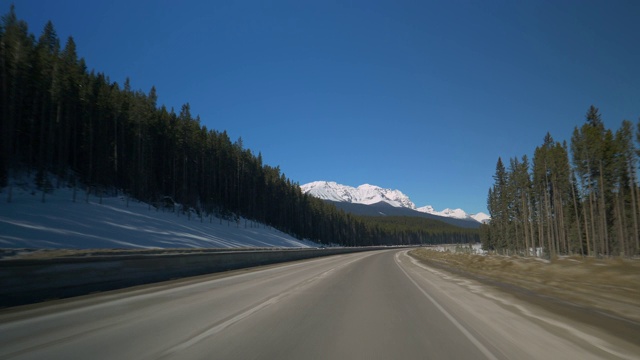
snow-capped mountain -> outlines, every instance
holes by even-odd
[[[461,219],[465,219],[470,217],[464,210],[460,209],[451,209],[447,208],[441,211],[436,211],[432,206],[428,205],[423,207],[417,208],[417,210],[423,212],[441,216]]]
[[[470,217],[479,222],[485,224],[489,222],[491,218],[490,217],[490,216],[484,213],[480,212],[479,213],[470,215]]]
[[[415,209],[418,211],[435,215],[460,219],[472,219],[481,223],[486,223],[490,220],[490,216],[484,213],[480,212],[476,214],[467,214],[464,210],[460,209],[450,209],[448,208],[441,211],[436,211],[432,206],[429,205]]]
[[[383,201],[395,207],[403,207],[412,209],[416,209],[415,205],[408,197],[398,190],[385,189],[374,185],[365,184],[361,185],[356,188],[349,186],[338,184],[336,182],[316,181],[301,186],[302,191],[320,199],[342,202],[346,202],[371,205]]]
[[[324,200],[369,205],[384,202],[396,207],[406,208],[429,214],[443,217],[467,220],[474,220],[481,223],[485,223],[489,220],[489,216],[483,213],[472,214],[468,214],[462,209],[447,209],[440,211],[436,211],[433,207],[429,205],[418,208],[409,198],[399,190],[385,189],[374,185],[366,184],[361,185],[356,188],[349,186],[339,184],[335,182],[321,181],[316,181],[301,186],[302,192]]]

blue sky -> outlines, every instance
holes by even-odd
[[[531,156],[548,131],[557,140],[569,140],[574,127],[581,125],[591,103],[600,109],[606,126],[616,130],[624,118],[637,123],[640,111],[640,2],[634,1],[228,1],[47,1],[15,0],[17,16],[27,21],[31,32],[39,36],[47,20],[52,20],[63,45],[70,34],[89,67],[122,84],[130,76],[132,88],[147,91],[155,84],[160,103],[178,110],[186,101],[208,129],[226,130],[232,139],[242,138],[245,147],[262,153],[265,163],[279,166],[289,179],[302,184],[319,179],[354,186],[367,183],[403,191],[419,206],[460,208],[472,213],[486,210],[486,197],[499,155],[506,161],[512,157]],[[2,14],[8,12],[10,1],[0,0]]]

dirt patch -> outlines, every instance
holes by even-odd
[[[574,257],[565,257],[550,261],[534,258],[511,257],[492,255],[478,255],[436,251],[422,248],[409,252],[412,256],[428,264],[463,275],[469,276],[502,288],[509,287],[516,290],[534,293],[549,298],[573,304],[584,309],[594,310],[635,323],[640,325],[640,259],[601,259]]]

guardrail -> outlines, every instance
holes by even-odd
[[[348,253],[386,249],[386,247],[364,247],[356,248],[301,249],[216,252],[210,253],[142,255],[124,255],[81,257],[67,257],[33,260],[0,260],[0,307],[7,307],[69,297],[186,277],[277,263]]]

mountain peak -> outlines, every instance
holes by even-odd
[[[491,219],[490,216],[482,212],[478,212],[480,213],[470,215],[473,219],[481,223],[487,224]]]

